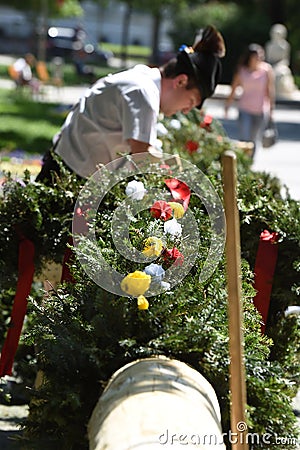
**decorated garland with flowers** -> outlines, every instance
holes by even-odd
[[[173,201],[158,200],[153,203],[150,209],[150,214],[156,221],[158,226],[154,227],[159,234],[160,222],[163,223],[163,237],[151,236],[147,237],[144,241],[142,253],[147,258],[157,257],[156,262],[146,266],[143,271],[137,270],[129,274],[122,280],[121,287],[124,292],[129,295],[137,298],[138,308],[143,310],[149,308],[149,303],[144,295],[152,285],[158,284],[166,290],[170,288],[170,284],[163,281],[165,274],[165,268],[174,263],[174,265],[182,265],[184,259],[183,255],[176,246],[182,234],[182,227],[179,221],[184,215],[185,209],[181,203]],[[179,198],[184,202],[186,209],[190,195],[189,188],[184,183],[174,179],[170,179],[165,181],[167,185],[171,185],[175,183],[177,187],[176,191],[178,200]],[[126,193],[138,201],[142,199],[145,191],[143,183],[134,180],[129,182],[126,188]]]
[[[37,350],[31,357],[32,367],[44,374],[44,382],[38,390],[31,390],[30,414],[25,424],[25,438],[30,447],[37,440],[37,448],[42,448],[45,441],[61,448],[86,448],[86,424],[96,400],[113,372],[129,361],[153,355],[164,355],[187,362],[201,372],[214,386],[221,404],[223,431],[229,429],[228,362],[228,335],[226,315],[227,300],[223,257],[218,263],[212,276],[203,283],[199,283],[199,275],[206,259],[211,235],[208,215],[200,199],[182,185],[182,197],[175,196],[179,179],[162,165],[151,174],[135,176],[131,181],[120,181],[106,196],[95,220],[97,245],[109,264],[124,275],[118,286],[124,295],[116,295],[100,287],[88,277],[81,264],[72,263],[70,267],[75,282],[62,284],[43,298],[32,296],[29,303],[29,320],[22,339]],[[265,174],[255,174],[250,171],[248,158],[237,151],[239,159],[239,185],[238,200],[241,216],[243,301],[245,305],[245,339],[249,424],[250,432],[265,433],[290,438],[295,435],[295,423],[290,404],[297,378],[297,355],[290,348],[299,341],[299,326],[295,317],[285,318],[283,313],[287,304],[295,304],[299,282],[299,208],[291,198],[282,198],[277,180]],[[9,179],[0,203],[3,226],[0,232],[2,251],[11,256],[1,267],[5,285],[9,285],[6,273],[11,267],[12,287],[16,278],[16,237],[12,231],[16,223],[21,223],[26,236],[34,239],[37,258],[60,261],[64,253],[73,212],[72,205],[81,187],[71,180],[69,174],[63,173],[56,190],[26,182],[24,186]],[[180,117],[164,122],[169,132],[160,136],[164,151],[181,155],[204,171],[221,197],[220,156],[223,151],[234,146],[218,124],[204,116]],[[279,234],[278,272],[274,281],[271,322],[265,335],[261,334],[260,317],[254,305],[253,269],[260,233],[266,228]],[[120,240],[125,252],[134,247],[144,256],[141,262],[129,261],[117,252],[111,234],[115,208],[121,209],[130,221],[129,234]],[[194,240],[181,232],[190,212],[195,216],[201,238],[197,245],[197,257],[193,266],[182,282],[173,285],[170,267],[181,268],[187,263],[195,245]],[[87,241],[81,250],[96,273],[102,268],[93,244]],[[166,186],[169,190],[169,198],[157,198],[149,205],[149,193],[153,187],[161,189]],[[83,208],[76,213],[86,220],[91,211]],[[17,361],[19,371],[29,362]],[[6,289],[2,296],[9,304]],[[267,448],[278,448],[275,442]],[[189,132],[182,133],[183,124]],[[136,208],[144,203],[149,206]]]
[[[101,288],[89,278],[81,265],[73,264],[72,268],[75,284],[63,286],[50,294],[49,301],[36,307],[33,328],[28,334],[30,342],[37,342],[40,349],[37,365],[45,375],[45,382],[35,394],[26,428],[29,438],[42,437],[50,423],[59,442],[87,444],[84,438],[85,424],[102,389],[112,373],[123,365],[136,359],[154,355],[164,355],[186,361],[198,370],[213,384],[221,404],[223,429],[227,430],[229,425],[228,370],[228,333],[226,315],[227,303],[226,284],[223,259],[216,265],[214,273],[205,283],[199,283],[199,274],[206,258],[210,238],[208,217],[200,199],[181,184],[183,196],[180,200],[173,190],[178,186],[178,178],[170,178],[169,168],[157,167],[155,172],[137,176],[129,182],[121,180],[105,197],[96,219],[97,243],[109,264],[124,274],[119,286],[125,295],[116,295]],[[245,347],[247,374],[248,409],[251,432],[263,433],[267,430],[285,436],[294,436],[293,417],[287,399],[293,393],[293,385],[284,374],[284,367],[277,359],[269,360],[272,345],[268,337],[261,334],[260,317],[254,305],[253,273],[244,259],[242,271],[245,324]],[[201,237],[194,266],[182,282],[173,286],[164,285],[169,265],[184,265],[189,256],[185,244],[182,224],[189,210],[195,215]],[[116,249],[112,236],[113,215],[116,208],[122,209],[124,219],[130,218],[129,235],[123,242],[126,255],[131,249],[130,240],[143,256],[142,264],[126,259]],[[247,215],[251,209],[256,244],[259,238],[257,220],[261,213],[254,204],[254,179],[250,177],[253,183],[251,191],[240,195],[242,215],[242,235],[249,226]],[[94,272],[103,271],[93,244],[87,238],[81,250]],[[153,186],[160,189],[168,184],[170,199],[157,199],[147,208],[147,196]],[[285,425],[275,422],[270,414],[270,406],[285,416]],[[274,181],[266,177],[264,181],[263,196],[267,195]],[[54,413],[50,400],[54,391],[60,401]],[[274,225],[278,217],[278,211],[267,218],[269,226]],[[272,187],[275,197],[273,207],[279,202],[276,182]],[[72,354],[61,363],[62,356],[72,348]],[[64,417],[63,425],[57,427],[56,420]],[[290,358],[289,371],[296,364]],[[87,207],[85,215],[87,220],[91,212]],[[246,254],[250,254],[250,247],[245,244]],[[218,186],[217,171],[213,183]],[[72,416],[72,429],[67,425]],[[241,184],[246,183],[246,178],[241,177]],[[296,325],[291,334],[296,336]],[[68,373],[68,386],[64,385]],[[285,208],[280,201],[280,209]],[[291,240],[295,238],[291,231]],[[133,215],[132,211],[140,211]]]

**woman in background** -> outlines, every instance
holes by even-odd
[[[275,102],[275,88],[273,70],[270,64],[264,62],[264,50],[259,44],[250,44],[241,58],[231,84],[231,92],[226,101],[225,106],[225,116],[227,116],[228,109],[235,97],[236,91],[238,87],[242,87],[242,93],[238,101],[239,118],[238,116],[239,140],[253,143],[253,158],[259,136],[266,121],[272,119],[272,113]]]

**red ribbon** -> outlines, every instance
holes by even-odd
[[[264,333],[267,321],[274,273],[276,267],[278,252],[278,247],[277,243],[280,236],[275,232],[271,233],[265,229],[261,234],[257,252],[254,270],[254,287],[257,293],[254,299],[254,304],[262,317],[261,333]]]
[[[190,191],[189,187],[183,182],[177,179],[173,178],[171,179],[166,179],[165,182],[168,187],[169,188],[174,199],[175,200],[182,200],[184,209],[187,210],[190,199],[191,192]]]
[[[61,282],[66,282],[75,283],[75,280],[71,272],[71,266],[75,260],[76,256],[72,248],[68,247],[65,252],[62,265],[62,269]],[[88,230],[88,225],[84,215],[88,212],[88,208],[80,209],[82,208],[77,208],[74,215],[73,220],[73,232],[76,234],[86,234]],[[71,247],[73,244],[73,239],[71,236],[68,241],[68,243]]]
[[[23,238],[19,243],[18,270],[18,279],[15,297],[14,298],[10,324],[8,332],[2,349],[0,361],[0,377],[13,374],[12,373],[13,364],[19,341],[27,308],[27,298],[30,294],[34,273],[34,254],[35,252],[34,245],[30,240]]]
[[[73,275],[71,274],[70,267],[72,264],[74,260],[75,256],[73,251],[72,248],[67,247],[64,254],[62,266],[61,283],[66,282],[75,283],[75,281]],[[69,238],[68,243],[70,245],[74,244],[72,238]]]

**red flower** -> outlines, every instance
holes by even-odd
[[[88,231],[88,224],[86,220],[90,208],[86,206],[82,207],[84,208],[78,207],[77,206],[75,213],[73,217],[73,229],[74,233],[82,234],[83,233],[87,233]]]
[[[191,193],[189,188],[188,185],[181,181],[175,178],[171,178],[173,179],[166,179],[165,182],[169,189],[170,189],[172,196],[175,201],[181,200],[183,202],[183,206],[186,212],[189,202]]]
[[[261,240],[265,241],[269,241],[274,244],[278,242],[279,238],[279,234],[276,232],[271,232],[271,233],[267,230],[265,230],[261,233],[260,238]]]
[[[190,140],[186,142],[185,147],[190,154],[194,153],[195,152],[196,152],[199,147],[199,146],[198,142]]]
[[[210,127],[212,123],[213,119],[213,117],[209,115],[205,115],[202,122],[200,123],[200,127],[206,129],[207,131],[211,131],[211,127]]]
[[[166,201],[161,200],[155,202],[150,209],[150,214],[151,212],[152,216],[158,219],[167,220],[171,218],[172,216],[172,209]]]
[[[171,264],[173,261],[175,266],[182,265],[184,260],[184,255],[175,247],[171,248],[173,249],[165,249],[163,253],[163,257],[165,262],[169,264]]]
[[[84,214],[81,208],[79,206],[76,210],[76,214],[79,216],[83,216]]]

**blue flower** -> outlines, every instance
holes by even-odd
[[[146,274],[151,276],[151,281],[156,282],[161,282],[165,275],[165,270],[161,267],[163,266],[153,263],[151,263],[151,264],[145,267],[144,271]]]

